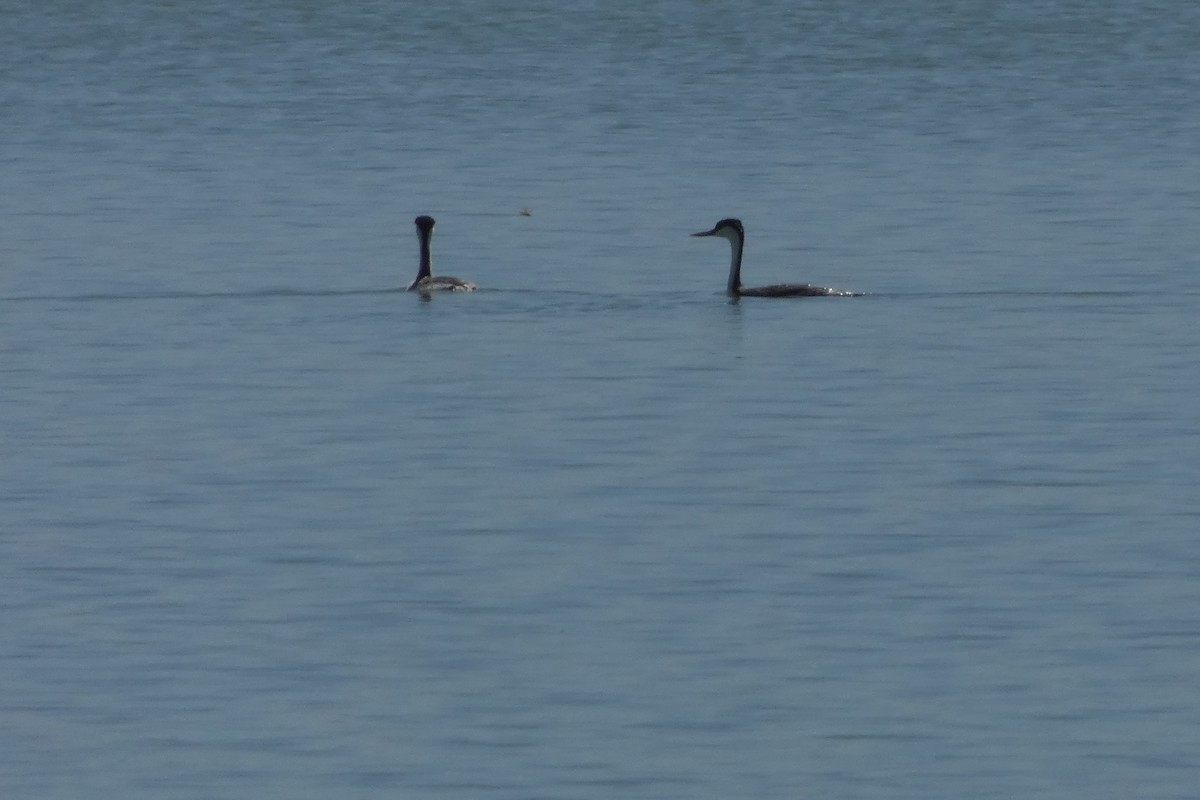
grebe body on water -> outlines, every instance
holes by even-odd
[[[728,218],[720,221],[709,231],[692,234],[697,237],[716,236],[730,241],[732,251],[729,277],[727,287],[727,294],[735,298],[744,296],[757,297],[839,296],[861,296],[861,293],[817,286],[809,284],[778,284],[760,287],[744,287],[741,282],[741,270],[745,236],[743,225],[739,219]]]
[[[439,291],[470,292],[478,289],[474,283],[449,276],[433,276],[431,268],[431,242],[435,221],[432,217],[425,215],[416,217],[415,222],[420,243],[420,264],[417,276],[408,287],[407,291],[418,291],[424,293]]]

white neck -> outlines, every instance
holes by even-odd
[[[735,228],[727,227],[715,234],[728,240],[731,246],[731,261],[727,292],[731,295],[736,295],[740,289],[741,285],[740,273],[744,241]]]

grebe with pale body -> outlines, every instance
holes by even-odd
[[[728,295],[735,298],[744,296],[757,297],[838,296],[842,297],[861,296],[861,293],[817,286],[809,284],[778,284],[761,287],[744,287],[741,282],[741,269],[745,235],[743,225],[739,219],[728,218],[720,221],[709,231],[692,234],[697,237],[716,236],[730,241],[732,252],[731,263],[727,289]]]
[[[474,283],[450,276],[433,276],[431,269],[431,239],[436,222],[431,216],[423,215],[415,218],[420,245],[420,264],[418,274],[406,290],[427,293],[438,291],[469,292],[476,291],[477,287]]]

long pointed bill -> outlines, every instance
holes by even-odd
[[[700,237],[713,236],[716,232],[716,228],[708,231],[695,233],[691,234],[691,236],[696,237]]]

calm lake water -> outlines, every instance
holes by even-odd
[[[695,0],[642,3],[156,3],[1,2],[0,143],[0,794],[11,798],[246,798],[1194,798],[1200,775],[1200,323],[1200,6],[1162,2],[760,2],[752,9]],[[730,215],[746,221],[746,282],[808,281],[867,292],[860,299],[727,300],[725,242],[687,237]],[[437,216],[434,270],[476,281],[481,292],[424,300],[400,291],[417,272],[413,216]]]

